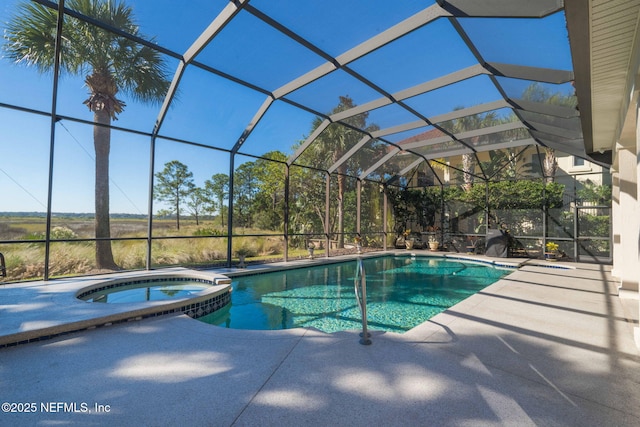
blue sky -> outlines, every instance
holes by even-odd
[[[232,147],[264,100],[265,95],[189,66],[181,81],[179,96],[166,118],[160,134],[227,149]],[[251,15],[244,13],[231,23],[199,56],[197,60],[272,91],[324,62],[320,57],[282,36]],[[250,2],[290,27],[331,55],[337,55],[425,7],[425,2],[416,0],[403,2],[359,0],[346,3],[338,1],[307,2],[261,0]],[[455,32],[447,21],[440,20],[352,63],[351,67],[375,83],[393,92],[474,64],[475,59],[460,41],[450,44]],[[47,203],[47,176],[51,124],[48,118],[0,108],[0,186],[4,195],[0,201],[0,211],[44,211]],[[476,42],[486,60],[571,70],[563,14],[556,14],[542,21],[528,20],[460,19],[461,24]],[[59,212],[93,212],[93,153],[92,126],[62,120],[55,127],[55,160],[52,209]],[[158,43],[179,53],[184,52],[226,4],[223,0],[190,0],[187,7],[176,6],[175,0],[130,0],[143,34],[155,36]],[[113,130],[111,160],[111,212],[143,213],[147,211],[150,142],[148,137]],[[291,146],[308,134],[314,115],[276,101],[241,150],[256,156],[275,149],[290,153]],[[51,77],[0,58],[0,102],[43,111],[51,109]],[[360,104],[381,96],[343,71],[337,71],[289,95],[291,99],[326,113],[337,104],[338,96],[347,94]],[[228,173],[229,155],[222,151],[172,144],[159,139],[156,153],[156,171],[166,162],[179,159],[193,172],[196,184],[201,185],[215,173]],[[461,105],[460,98],[468,106],[495,100],[500,94],[482,78],[420,96],[408,101],[430,115],[441,114]],[[82,77],[64,76],[60,82],[57,113],[90,121],[93,116],[82,103],[87,93]],[[158,106],[140,105],[122,96],[128,105],[114,125],[150,133],[158,114]],[[396,106],[371,112],[370,120],[384,128],[415,119]],[[18,1],[4,0],[0,6],[0,27],[8,20]],[[522,81],[506,82],[516,92],[527,86]],[[176,68],[177,60],[167,58],[170,77]],[[361,11],[352,16],[346,8]],[[334,13],[332,7],[344,13]]]

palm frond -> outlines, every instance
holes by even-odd
[[[70,74],[84,76],[86,80],[91,75],[101,74],[115,82],[115,91],[111,91],[105,95],[115,98],[116,92],[123,92],[135,100],[145,102],[160,102],[164,97],[169,87],[168,73],[164,59],[161,53],[146,46],[140,45],[134,41],[71,16],[65,16],[63,26],[61,70]],[[16,62],[36,67],[40,72],[50,72],[54,64],[55,40],[58,10],[37,3],[27,2],[19,5],[17,13],[6,29],[3,49],[8,57]],[[123,2],[116,0],[67,0],[65,6],[81,14],[92,18],[135,36],[143,38],[135,21],[132,9]]]
[[[54,55],[57,20],[57,11],[36,3],[23,3],[18,5],[18,13],[7,25],[4,36],[5,40],[3,50],[7,57],[17,63],[36,67],[39,72],[44,73],[51,71],[54,65]]]

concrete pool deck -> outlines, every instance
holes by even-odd
[[[405,334],[373,332],[372,346],[360,345],[357,331],[327,334],[311,329],[276,331],[247,331],[218,328],[181,315],[168,315],[63,335],[51,339],[0,349],[0,401],[14,404],[12,410],[35,409],[31,414],[1,412],[0,425],[137,425],[154,426],[184,424],[220,426],[266,426],[493,425],[640,426],[640,354],[633,340],[633,327],[637,325],[637,302],[627,305],[620,298],[607,265],[559,263],[572,269],[549,268],[525,262],[519,270]],[[7,306],[8,290],[24,285],[0,285],[0,307]],[[0,308],[0,324],[21,314]],[[31,300],[24,298],[24,311],[28,311]]]

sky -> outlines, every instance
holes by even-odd
[[[263,94],[194,67],[188,67],[180,83],[178,96],[163,123],[161,135],[230,150],[267,97]],[[424,8],[425,1],[353,0],[347,3],[335,0],[308,2],[277,0],[254,0],[250,4],[272,16],[334,57]],[[271,91],[324,63],[324,59],[280,34],[244,11],[199,54],[196,60]],[[446,20],[439,20],[350,64],[352,69],[392,93],[474,64],[475,59]],[[0,107],[0,211],[46,211],[51,119],[39,116]],[[571,66],[563,14],[559,13],[541,20],[459,19],[487,60],[569,70]],[[55,124],[52,211],[57,212],[92,212],[94,186],[92,125],[63,120]],[[228,2],[221,0],[190,0],[187,7],[177,7],[174,0],[129,0],[143,34],[155,36],[156,43],[183,54]],[[114,130],[111,142],[111,213],[146,214],[148,207],[150,137]],[[256,156],[277,149],[291,155],[291,147],[309,134],[315,115],[276,100],[240,150]],[[0,57],[0,103],[49,112],[52,104],[51,75],[40,75],[34,70]],[[288,98],[326,114],[337,104],[339,95],[350,95],[358,105],[382,96],[340,69],[290,94]],[[470,106],[499,99],[500,95],[485,75],[410,99],[406,103],[429,116],[445,113],[461,106]],[[158,139],[155,156],[156,172],[172,159],[183,162],[193,172],[195,184],[200,186],[215,173],[229,174],[229,153]],[[93,116],[83,104],[88,92],[80,76],[62,76],[56,106],[58,114],[91,121]],[[149,133],[158,117],[159,105],[141,105],[123,96],[128,106],[113,125]],[[385,128],[416,119],[404,110],[392,105],[372,112],[368,120]],[[0,6],[0,30],[16,9],[17,0],[4,0]],[[503,85],[509,94],[519,94],[528,83],[507,78]],[[171,78],[179,62],[167,57],[168,74]],[[241,156],[235,160],[236,166],[253,158]],[[164,207],[156,201],[154,210]]]

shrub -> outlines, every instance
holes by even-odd
[[[50,240],[69,240],[78,238],[78,235],[74,231],[67,227],[61,226],[56,226],[51,229],[50,236]],[[46,240],[46,233],[32,232],[24,236],[25,240]]]
[[[68,227],[60,226],[56,226],[51,229],[50,236],[51,240],[62,240],[75,239],[78,237],[76,233]]]
[[[199,228],[192,232],[193,237],[194,236],[222,236],[225,234],[224,233],[216,229],[212,228]]]

